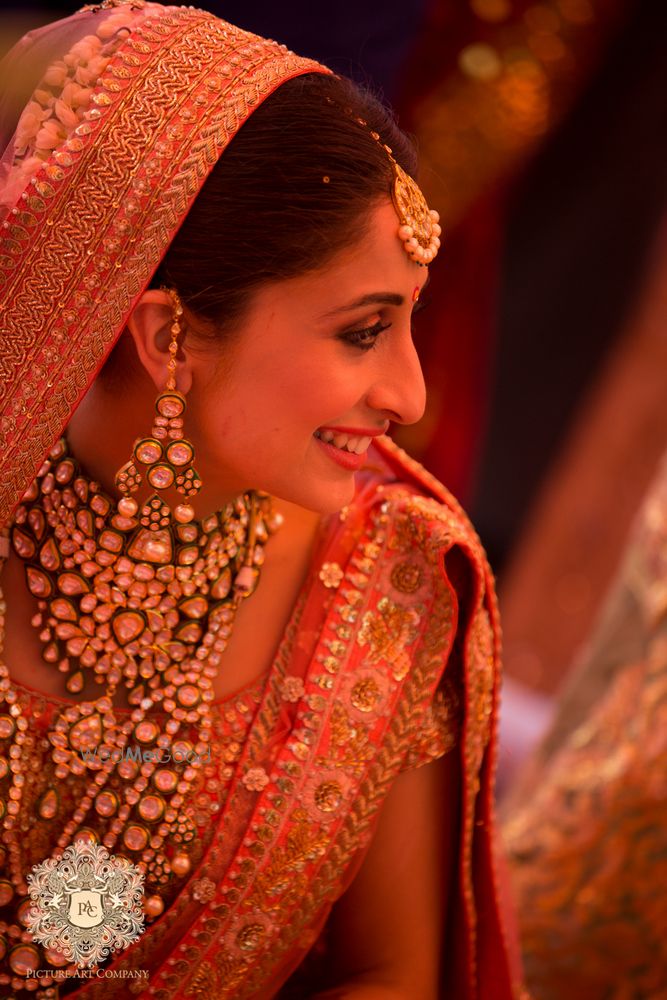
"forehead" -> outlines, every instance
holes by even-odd
[[[358,238],[329,261],[320,269],[298,277],[277,283],[264,289],[265,294],[277,304],[284,301],[295,305],[296,301],[341,300],[357,297],[367,291],[392,291],[411,298],[415,286],[421,286],[427,278],[427,269],[415,263],[408,257],[398,236],[400,223],[392,203],[388,200],[373,207],[366,218],[360,221]]]

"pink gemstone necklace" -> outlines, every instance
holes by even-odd
[[[241,601],[256,589],[265,544],[282,522],[268,494],[252,490],[201,522],[177,523],[158,533],[122,512],[94,481],[87,479],[61,440],[53,449],[16,511],[11,533],[12,548],[24,562],[28,588],[38,603],[32,623],[38,631],[44,659],[67,676],[66,687],[73,695],[82,692],[86,672],[105,688],[100,697],[64,705],[56,714],[48,734],[56,779],[79,778],[86,788],[68,819],[63,815],[54,855],[58,855],[83,831],[94,833],[108,849],[115,848],[144,869],[147,890],[146,913],[149,920],[159,916],[176,881],[189,874],[194,827],[185,807],[212,737],[213,684]],[[5,665],[0,662],[0,722],[7,721],[7,732],[0,726],[0,814],[10,877],[0,887],[18,909],[28,897],[18,824],[26,766],[21,749],[28,729]],[[57,781],[37,805],[40,817],[47,819],[60,815]],[[160,763],[161,751],[178,745],[190,762],[183,769]],[[131,712],[116,713],[112,698],[122,685],[127,689]],[[131,745],[156,752],[141,765],[126,752]],[[196,739],[183,738],[194,730]]]

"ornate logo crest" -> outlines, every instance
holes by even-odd
[[[49,858],[34,867],[27,877],[32,904],[27,917],[27,926],[34,939],[45,947],[59,951],[70,961],[84,967],[99,964],[113,952],[129,946],[144,931],[143,896],[143,873],[127,859],[111,855],[102,845],[80,839],[66,849],[59,859]]]

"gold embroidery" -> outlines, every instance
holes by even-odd
[[[364,724],[357,722],[350,717],[342,704],[338,702],[333,706],[330,722],[330,745],[328,755],[320,757],[317,762],[319,766],[340,767],[349,768],[354,772],[361,771],[365,765],[373,756],[375,751],[369,739],[369,730]]]
[[[392,570],[391,575],[391,584],[398,590],[406,594],[410,594],[420,589],[423,583],[423,573],[421,567],[414,562],[405,561],[396,564]]]
[[[495,662],[492,632],[488,612],[482,607],[478,612],[472,625],[470,642],[471,646],[470,655],[471,659],[470,682],[470,713],[476,722],[477,734],[477,751],[479,764],[490,735],[490,726],[493,704],[493,691],[495,676]]]
[[[255,883],[257,898],[261,906],[269,908],[276,905],[277,897],[280,897],[280,905],[287,908],[300,898],[305,890],[306,881],[303,872],[307,862],[315,860],[322,856],[329,844],[329,838],[310,818],[304,809],[296,809],[291,815],[290,820],[293,825],[289,831],[284,845],[279,845],[273,848],[267,865],[258,873]]]
[[[664,820],[667,791],[667,639],[664,622],[652,619],[653,596],[649,592],[654,572],[660,589],[667,550],[653,510],[647,509],[614,593],[637,617],[626,618],[625,641],[619,642],[618,620],[606,615],[607,624],[597,639],[593,663],[598,670],[604,656],[616,664],[616,671],[579,725],[573,728],[541,766],[540,772],[505,826],[504,834],[517,895],[527,982],[537,996],[552,1000],[566,994],[576,1000],[604,997],[617,1000],[627,997],[658,998],[664,996],[667,944],[664,933],[666,857]],[[591,662],[582,676],[588,681],[594,673]],[[636,631],[635,642],[628,646],[628,630]]]
[[[264,925],[257,923],[248,923],[236,934],[236,942],[239,948],[244,951],[255,951],[262,945],[266,930]]]
[[[327,813],[337,810],[343,799],[343,795],[341,787],[339,783],[334,781],[320,783],[315,790],[314,797],[315,803],[320,810]]]
[[[233,969],[235,937],[246,925],[258,923],[267,929],[263,945],[253,956],[253,962],[233,979],[207,980],[210,995],[229,1000],[248,1000],[263,989],[268,979],[293,949],[305,950],[312,941],[311,929],[342,890],[341,880],[351,858],[368,843],[375,817],[396,775],[406,764],[417,734],[432,725],[443,742],[458,736],[458,724],[448,722],[455,713],[455,698],[449,699],[450,683],[460,696],[460,679],[454,674],[442,675],[452,642],[456,610],[450,586],[441,572],[441,536],[469,551],[474,561],[479,559],[477,545],[465,522],[434,501],[413,504],[404,487],[397,487],[391,499],[373,512],[366,538],[361,540],[345,574],[367,572],[367,596],[357,623],[348,623],[349,633],[346,638],[335,631],[342,609],[352,606],[340,590],[335,594],[317,659],[326,673],[311,668],[290,736],[274,767],[285,776],[262,793],[261,820],[250,828],[223,888],[225,903],[217,912],[228,923],[223,956]],[[396,587],[389,598],[390,574],[383,562],[389,558],[405,562],[415,550],[433,572],[424,572],[429,591],[420,595],[416,622],[408,614],[416,599],[409,594],[401,606]],[[474,795],[470,795],[461,848],[468,912],[472,927],[469,945],[474,948],[474,902],[471,879]],[[386,637],[388,620],[407,630],[408,669],[400,681],[393,675],[395,647]],[[184,980],[164,973],[151,985],[163,999],[180,995]],[[212,958],[213,943],[201,947],[190,934],[192,964],[215,968],[220,957]],[[393,544],[396,525],[406,518],[419,522],[402,528],[409,552]],[[475,781],[477,752],[466,751],[466,781]],[[482,655],[484,622],[480,616],[479,635],[468,644]],[[359,708],[371,702],[375,683],[382,695],[371,713]],[[478,730],[477,709],[470,719],[470,747]],[[289,749],[297,742],[305,759],[302,764]],[[287,814],[287,805],[297,797],[304,806]],[[245,859],[254,858],[258,867],[244,871]],[[335,804],[333,812],[322,812],[317,799],[323,805]],[[376,546],[372,554],[363,555],[364,544]],[[279,907],[281,918],[272,925],[269,920]],[[356,636],[364,631],[365,642],[359,643]],[[339,789],[344,801],[338,806]]]
[[[217,997],[219,988],[231,991],[235,990],[244,980],[250,968],[249,964],[243,959],[233,957],[223,953],[217,955],[215,959],[215,967],[209,962],[202,963],[198,968],[195,974],[191,985],[185,995],[194,1000],[209,1000],[213,997]]]
[[[352,689],[351,696],[351,701],[354,707],[365,713],[372,711],[381,696],[381,692],[377,683],[373,678],[366,678],[357,682]]]
[[[394,603],[388,597],[383,597],[378,603],[375,611],[366,612],[363,617],[363,623],[356,640],[360,646],[369,646],[368,659],[372,663],[384,658],[392,663],[395,677],[400,681],[410,669],[410,660],[405,648],[413,642],[416,636],[420,619],[419,610],[412,608],[406,609]]]
[[[343,578],[343,572],[340,566],[334,562],[331,563],[327,562],[323,564],[319,573],[319,578],[327,588],[337,588]]]

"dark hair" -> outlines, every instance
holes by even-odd
[[[267,282],[296,277],[325,265],[329,259],[364,235],[374,203],[390,196],[393,174],[389,156],[371,132],[377,132],[407,174],[416,175],[416,152],[410,140],[400,131],[392,115],[373,94],[342,77],[309,73],[285,82],[252,113],[214,166],[152,280],[151,287],[165,286],[176,289],[193,320],[195,333],[220,338],[241,318],[255,290]],[[137,360],[134,345],[127,336],[120,338],[101,372],[108,388],[127,381]]]
[[[197,316],[214,324],[217,330],[235,323],[248,303],[249,293],[266,282],[294,277],[323,266],[328,259],[363,235],[371,206],[390,194],[392,168],[386,152],[370,133],[376,130],[403,168],[413,175],[417,166],[414,149],[383,105],[373,96],[346,79],[310,73],[284,83],[254,111],[217,162],[155,275],[153,286],[165,285],[176,288],[186,306]]]

